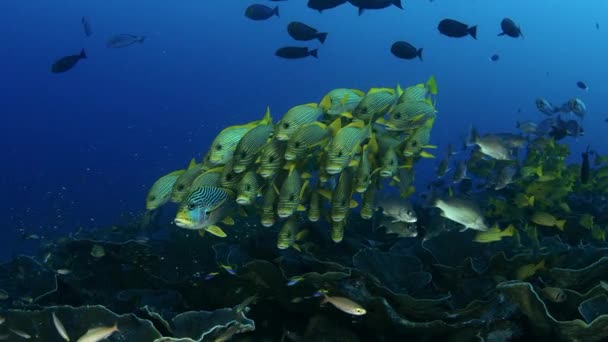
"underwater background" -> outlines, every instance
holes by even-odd
[[[145,212],[145,197],[152,184],[161,176],[186,167],[190,158],[202,159],[218,132],[226,127],[260,119],[268,106],[276,121],[294,105],[319,101],[332,89],[344,87],[366,90],[375,87],[405,87],[424,82],[433,74],[439,87],[436,119],[430,139],[440,157],[449,143],[459,150],[466,141],[472,125],[480,132],[517,132],[516,121],[540,121],[547,117],[534,105],[537,97],[560,103],[574,97],[583,100],[588,111],[580,122],[585,134],[562,141],[570,148],[569,163],[580,163],[580,155],[590,146],[597,155],[606,154],[606,79],[608,3],[602,0],[568,1],[403,0],[403,9],[392,6],[358,15],[357,8],[348,3],[320,13],[307,7],[304,0],[258,1],[270,7],[279,6],[281,14],[260,22],[247,19],[243,13],[253,1],[234,0],[128,1],[25,1],[5,0],[0,2],[3,70],[0,85],[2,116],[0,186],[4,194],[0,203],[3,230],[0,242],[0,259],[4,262],[21,254],[35,255],[41,244],[70,234],[134,221]],[[436,24],[444,18],[453,18],[478,27],[477,38],[453,39],[439,33]],[[296,42],[287,34],[287,23],[298,20],[329,34],[323,45],[317,41]],[[424,189],[435,179],[439,158],[424,158],[415,164],[416,189]],[[423,59],[401,60],[390,53],[391,44],[399,39],[424,49]],[[318,48],[318,58],[283,59],[274,55],[277,48],[291,45]],[[122,49],[106,48],[106,38],[119,32],[145,36],[145,42]],[[50,72],[51,64],[63,56],[77,53],[84,48],[87,56],[70,71],[58,74]],[[518,39],[499,37],[501,20],[506,17],[514,18],[526,37]],[[163,216],[164,231],[179,229],[171,223],[174,204]],[[82,31],[81,17],[90,21],[93,33],[89,38]],[[501,57],[496,62],[489,59],[495,53]],[[581,80],[589,89],[576,87]]]

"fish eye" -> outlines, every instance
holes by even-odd
[[[407,211],[407,215],[412,216],[413,214],[413,212],[411,211]]]
[[[177,190],[180,191],[182,191],[183,190],[185,186],[181,184],[177,186]]]
[[[295,201],[295,195],[292,194],[291,196],[290,194],[289,201]]]
[[[289,129],[290,125],[289,123],[283,123],[283,128],[285,129]]]
[[[208,216],[212,213],[211,212],[207,210],[207,212],[206,210],[204,214],[206,215],[204,216]]]
[[[301,145],[301,143],[299,142],[295,142],[294,146],[295,148],[299,148]]]
[[[367,113],[368,111],[368,107],[365,106],[361,108],[362,113]]]
[[[154,195],[150,196],[149,196],[148,200],[149,198],[149,201],[154,201],[156,198],[156,196],[152,196]]]
[[[413,147],[415,147],[419,144],[418,143],[417,141],[413,141],[412,144]]]
[[[339,152],[338,150],[337,157],[342,157],[343,155],[343,153],[341,149]]]
[[[245,189],[247,190],[245,191],[250,191],[251,189],[251,185],[250,184],[246,184]]]
[[[246,158],[247,154],[244,150],[242,153],[241,151],[241,158]]]
[[[189,203],[188,205],[188,209],[190,210],[194,210],[196,207],[197,206],[193,203]]]
[[[231,181],[232,179],[232,174],[228,174],[227,176],[226,174],[226,179],[227,181]]]
[[[268,162],[271,163],[275,162],[274,161],[274,157],[272,156],[271,156],[268,158]]]
[[[400,119],[401,118],[401,114],[400,113],[396,113],[394,116],[395,119]]]
[[[222,145],[221,144],[217,144],[219,145],[216,145],[216,150],[218,150],[218,151],[222,149]]]
[[[361,313],[364,311],[360,308],[356,308],[355,311],[357,313]]]

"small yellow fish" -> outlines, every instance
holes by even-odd
[[[284,156],[287,144],[287,141],[280,141],[276,139],[271,139],[261,150],[258,160],[259,164],[257,171],[263,178],[270,178],[274,176],[281,168],[285,160]]]
[[[531,277],[537,273],[539,271],[545,268],[545,260],[541,260],[538,264],[529,264],[522,266],[516,270],[515,278],[522,281]]]
[[[319,105],[325,112],[327,114],[331,116],[336,116],[346,112],[351,112],[359,103],[366,94],[362,91],[357,89],[339,88],[331,91],[324,96]]]
[[[335,174],[339,173],[352,162],[361,145],[371,134],[371,125],[365,125],[361,120],[350,124],[340,129],[335,136],[330,142],[326,148],[327,156],[326,172],[330,174]]]
[[[241,205],[249,205],[253,204],[260,192],[261,186],[261,182],[258,175],[253,171],[249,171],[244,174],[237,187],[237,195],[236,202]]]
[[[365,315],[368,312],[359,304],[350,299],[343,297],[339,297],[329,296],[322,292],[323,298],[321,304],[329,303],[338,309],[344,312],[352,315],[359,316]]]
[[[273,129],[272,120],[270,116],[270,110],[268,109],[264,118],[258,125],[249,131],[241,138],[236,147],[233,157],[233,171],[236,173],[242,173],[255,161],[259,152],[268,141]]]
[[[360,211],[360,215],[362,219],[368,220],[372,218],[374,214],[375,210],[375,199],[377,191],[377,187],[374,185],[370,185],[367,189],[363,195],[363,197]]]
[[[202,168],[202,164],[196,164],[195,159],[192,159],[187,169],[182,173],[179,176],[176,180],[173,186],[171,194],[170,201],[174,203],[180,203],[187,195],[194,180],[203,172]]]
[[[321,204],[321,199],[319,194],[317,191],[313,190],[310,195],[309,205],[308,212],[308,218],[310,222],[318,222],[321,216],[321,209],[320,211]]]
[[[331,130],[325,125],[319,122],[313,122],[301,126],[295,131],[288,141],[286,150],[284,156],[285,160],[294,160],[305,157],[314,147],[324,144],[327,139],[331,136]],[[335,121],[338,125],[340,123],[339,119]]]
[[[273,184],[270,184],[264,193],[263,200],[262,211],[260,216],[262,226],[266,227],[270,227],[274,225],[276,220],[275,219],[275,206],[276,200],[278,196]]]
[[[397,97],[395,89],[387,88],[371,88],[368,92],[353,110],[351,115],[347,115],[359,120],[369,121],[373,121],[377,118],[385,114],[388,110],[396,101]]]
[[[115,332],[119,332],[118,326],[116,322],[113,326],[98,327],[89,329],[88,331],[77,340],[77,342],[97,342],[107,338]]]
[[[301,250],[297,242],[302,240],[306,236],[307,232],[306,230],[298,231],[298,220],[292,216],[285,223],[281,229],[278,234],[277,241],[277,248],[284,250],[292,247],[300,252]]]
[[[275,131],[275,135],[276,139],[283,141],[289,140],[292,134],[300,127],[305,124],[311,123],[317,120],[317,118],[323,115],[323,109],[319,107],[315,102],[307,104],[296,106],[290,109],[277,124]]]
[[[347,219],[345,219],[341,221],[333,221],[332,219],[331,226],[331,238],[333,242],[338,243],[342,241],[344,237],[344,233]]]
[[[265,120],[269,120],[269,113],[267,113],[262,120],[253,121],[243,125],[230,126],[222,130],[216,137],[212,143],[208,155],[209,162],[215,165],[222,165],[228,162],[228,160],[232,159],[234,152],[239,142],[247,132],[261,124],[267,124]]]
[[[532,222],[542,226],[553,227],[557,227],[560,231],[564,231],[564,227],[567,220],[558,220],[552,215],[548,213],[540,211],[535,211],[531,218]]]
[[[291,216],[297,209],[301,210],[305,209],[300,205],[304,191],[308,185],[308,180],[302,183],[300,173],[293,164],[290,169],[287,177],[283,183],[279,192],[277,208],[277,215],[281,218],[286,218]]]
[[[52,314],[52,316],[53,322],[56,329],[60,336],[66,341],[70,341],[70,339],[63,324],[60,320],[56,315],[54,311]]]
[[[499,241],[504,237],[510,237],[514,235],[516,230],[514,226],[511,223],[506,229],[501,231],[499,227],[493,227],[486,231],[478,231],[474,240],[475,242],[484,243],[494,242]]]
[[[186,171],[184,170],[178,170],[161,177],[154,183],[148,192],[146,199],[146,210],[154,210],[158,208],[167,203],[170,199],[173,187],[178,178]]]

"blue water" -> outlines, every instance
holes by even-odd
[[[263,3],[280,6],[281,17],[258,23],[244,18],[244,11],[251,1],[204,0],[158,1],[27,1],[5,0],[0,3],[2,77],[0,82],[2,166],[0,170],[2,233],[0,259],[30,249],[36,241],[22,241],[21,232],[56,237],[75,231],[79,227],[98,227],[124,221],[142,212],[146,191],[158,176],[186,166],[191,157],[199,159],[222,127],[261,118],[268,104],[276,121],[291,106],[320,100],[326,92],[337,87],[361,88],[405,86],[425,81],[433,73],[439,84],[438,114],[431,141],[443,149],[450,142],[459,145],[472,123],[482,132],[513,131],[516,120],[543,119],[534,106],[535,97],[544,97],[558,104],[576,95],[585,101],[589,112],[584,121],[585,137],[569,140],[575,161],[587,144],[605,155],[605,93],[605,63],[607,59],[608,3],[604,1],[523,0],[509,1],[404,1],[404,11],[393,7],[357,16],[357,9],[348,4],[320,14],[307,8],[304,0]],[[325,44],[293,42],[285,28],[294,19],[330,33]],[[437,23],[447,16],[478,27],[478,38],[452,39],[438,34]],[[283,60],[273,56],[276,49],[285,45],[319,46],[319,59]],[[424,62],[399,60],[390,54],[390,45],[397,40],[405,40],[424,49]],[[146,42],[123,49],[106,49],[104,40],[115,32],[148,35]],[[61,56],[78,53],[84,47],[89,57],[65,74],[51,74],[50,65]],[[526,39],[498,37],[502,17],[512,17],[521,27]],[[427,179],[438,161],[425,161],[416,165],[419,184]],[[90,20],[95,34],[86,39],[80,24],[82,15]],[[575,86],[582,79],[591,89],[586,93]],[[488,60],[493,53],[501,54],[498,63]]]

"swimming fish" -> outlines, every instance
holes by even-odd
[[[339,130],[335,136],[326,147],[327,157],[326,172],[330,174],[335,174],[339,173],[352,162],[360,146],[371,134],[371,125],[366,125],[361,121],[356,122],[353,122]]]
[[[310,49],[306,47],[286,46],[278,49],[275,51],[275,55],[282,58],[289,59],[299,59],[311,56],[318,59],[318,49]]]
[[[421,48],[417,48],[411,44],[407,42],[403,41],[398,41],[393,43],[391,47],[391,53],[398,58],[411,60],[412,59],[418,58],[423,61],[422,55],[423,49]]]
[[[299,226],[297,218],[291,216],[285,223],[279,232],[277,238],[277,248],[284,250],[291,247],[301,253],[301,249],[297,242],[302,240],[308,232],[305,230],[299,230]]]
[[[365,93],[358,89],[340,88],[332,90],[325,95],[319,104],[326,114],[333,116],[336,116],[346,112],[352,112],[357,106],[361,100],[365,95]]]
[[[244,172],[249,166],[253,164],[256,159],[259,152],[267,142],[274,128],[272,124],[272,119],[270,115],[270,109],[268,108],[264,117],[260,123],[243,135],[243,136],[239,141],[235,149],[233,156],[233,171],[236,173]]]
[[[119,330],[116,322],[113,326],[103,326],[89,329],[88,331],[77,340],[77,342],[97,342],[107,338],[114,333],[119,331]]]
[[[284,141],[288,141],[298,128],[306,124],[314,123],[323,113],[323,110],[315,103],[309,103],[307,104],[299,105],[291,108],[286,112],[277,124],[274,132],[276,140]]]
[[[271,17],[275,16],[279,17],[279,7],[277,6],[273,8],[260,4],[252,4],[246,8],[245,13],[246,17],[252,20],[258,21],[270,19]]]
[[[54,73],[62,73],[68,71],[74,67],[78,62],[78,61],[82,59],[86,59],[87,57],[86,53],[84,49],[82,49],[79,55],[71,55],[63,57],[59,59],[52,65],[51,70]]]
[[[506,229],[502,230],[498,227],[493,227],[485,231],[481,231],[477,233],[473,241],[481,243],[486,243],[500,241],[504,237],[510,237],[514,235],[516,231],[514,226],[511,223]]]
[[[320,43],[324,43],[327,37],[328,33],[324,32],[320,32],[316,29],[305,24],[301,22],[293,21],[288,24],[287,30],[290,36],[294,39],[300,41],[308,41],[318,39]]]
[[[55,312],[52,312],[52,317],[54,325],[57,331],[62,338],[66,341],[70,341],[70,339],[63,324],[60,320],[56,315]]]
[[[190,192],[191,186],[195,179],[203,173],[202,168],[202,164],[197,164],[194,158],[190,162],[188,168],[182,173],[178,177],[173,185],[171,194],[170,199],[173,203],[181,203],[188,194]]]
[[[559,220],[554,216],[548,213],[540,211],[537,211],[532,214],[531,220],[532,222],[542,226],[553,227],[557,227],[560,231],[564,231],[566,220]]]
[[[523,37],[523,35],[520,28],[512,19],[508,18],[504,18],[501,22],[501,26],[502,32],[497,35],[500,36],[506,35],[513,38]]]
[[[173,187],[178,178],[186,171],[184,170],[177,170],[159,178],[152,186],[148,192],[146,199],[146,210],[154,210],[160,207],[165,204],[170,200]]]
[[[438,29],[440,33],[449,37],[458,38],[464,37],[468,35],[476,39],[477,31],[477,26],[470,26],[461,22],[451,19],[442,19],[438,25]]]
[[[323,292],[321,292],[323,298],[321,304],[329,303],[338,309],[346,313],[357,316],[365,315],[368,312],[359,304],[350,299],[344,297],[330,296]]]
[[[127,47],[136,43],[143,43],[147,37],[145,36],[141,36],[129,34],[118,34],[109,37],[106,42],[106,46],[109,48],[123,48]]]
[[[82,17],[81,19],[81,23],[83,27],[84,32],[87,38],[93,35],[92,27],[89,20],[85,17]]]
[[[235,196],[231,191],[217,187],[204,186],[196,189],[193,189],[180,206],[174,222],[179,228],[198,230],[203,229],[219,237],[224,237],[227,235],[215,224],[222,222],[229,224],[231,220],[229,216],[236,208]]]
[[[487,231],[488,229],[481,211],[475,203],[471,201],[453,197],[441,200],[443,199],[438,199],[434,202],[433,206],[438,208],[442,211],[441,215],[446,218],[463,225],[465,227],[461,231],[468,229],[472,229],[480,231]]]

